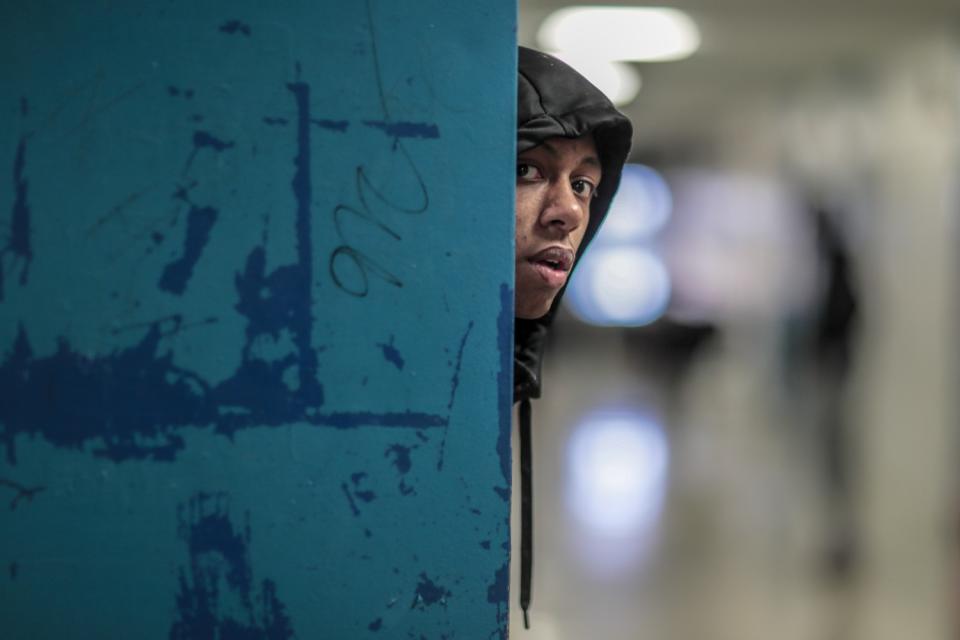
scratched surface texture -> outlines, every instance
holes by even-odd
[[[0,32],[0,399],[0,638],[217,638],[225,640],[308,638],[504,638],[507,613],[510,379],[512,315],[512,189],[515,93],[515,5],[511,2],[287,2],[282,9],[255,2],[55,3],[51,0],[7,6]]]

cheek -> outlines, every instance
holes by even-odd
[[[533,239],[539,214],[538,205],[539,199],[537,191],[529,185],[517,185],[517,190],[515,216],[515,237],[516,251],[518,255],[525,251]]]
[[[537,192],[531,185],[521,184],[517,186],[515,205],[515,213],[516,227],[518,231],[528,229],[537,219],[539,210],[538,206],[539,200]]]

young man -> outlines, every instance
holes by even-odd
[[[521,46],[519,52],[516,211],[516,240],[514,402],[520,402],[520,470],[521,482],[520,601],[525,626],[529,627],[528,612],[530,603],[532,568],[532,503],[530,434],[531,414],[530,399],[540,397],[541,385],[540,373],[544,341],[572,269],[601,224],[619,184],[632,138],[632,125],[597,88],[564,63],[548,55]]]

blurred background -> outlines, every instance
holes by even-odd
[[[634,122],[633,154],[609,219],[571,283],[545,359],[543,399],[534,403],[535,567],[531,631],[512,621],[512,637],[537,639],[784,640],[958,638],[958,472],[956,296],[960,99],[960,4],[940,0],[835,2],[693,0],[668,3],[672,11],[629,14],[556,13],[569,5],[547,0],[519,0],[519,43],[561,55],[605,90]]]

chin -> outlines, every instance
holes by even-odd
[[[535,320],[544,316],[549,312],[554,298],[550,297],[548,300],[531,304],[520,305],[516,303],[516,317],[522,319]]]

